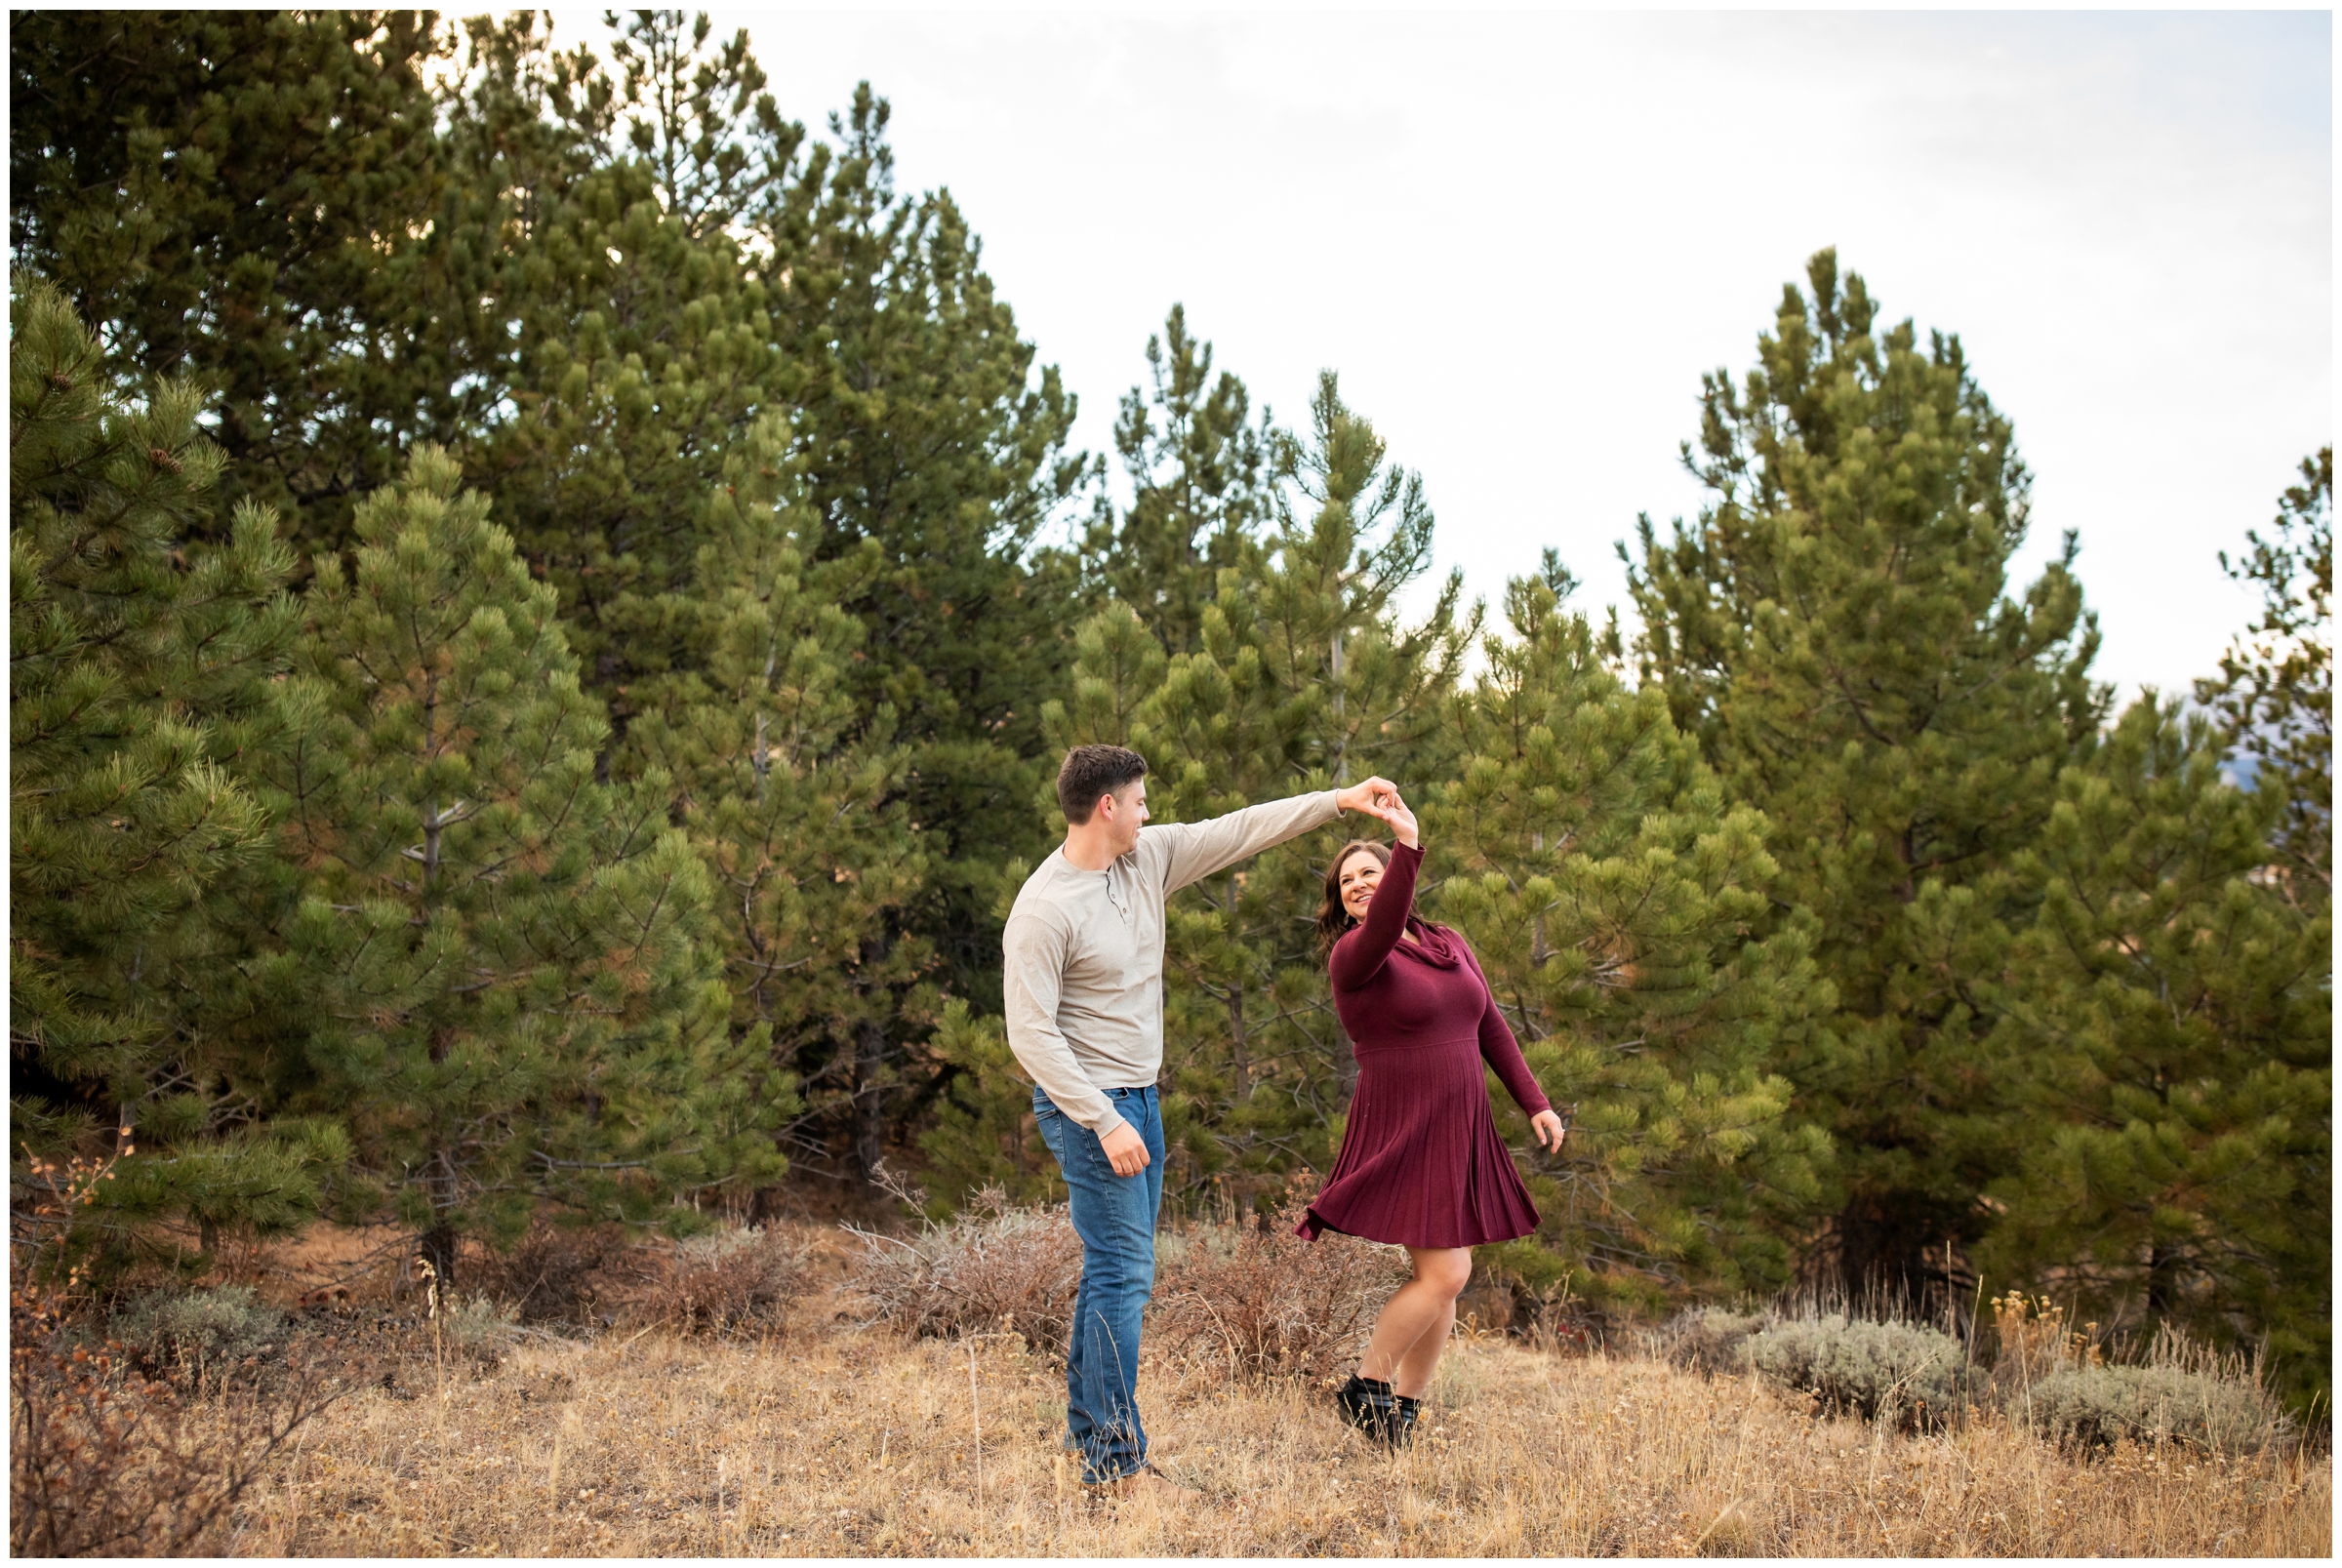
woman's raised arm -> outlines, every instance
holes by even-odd
[[[1381,969],[1404,932],[1423,854],[1420,846],[1397,845],[1370,902],[1364,922],[1338,940],[1329,958],[1329,971],[1335,990],[1353,990],[1367,984]]]

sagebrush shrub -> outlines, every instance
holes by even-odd
[[[1294,1233],[1309,1195],[1296,1188],[1265,1223],[1202,1224],[1176,1234],[1160,1249],[1151,1335],[1159,1349],[1207,1369],[1223,1366],[1236,1378],[1328,1377],[1342,1359],[1361,1347],[1381,1307],[1409,1274],[1403,1250],[1328,1231],[1313,1243]]]
[[[1959,1341],[1932,1327],[1907,1322],[1862,1320],[1840,1310],[1770,1321],[1744,1339],[1741,1351],[1752,1368],[1789,1387],[1815,1396],[1829,1409],[1867,1420],[1884,1416],[1902,1427],[1931,1425],[1949,1415],[1961,1397],[1965,1357]]]
[[[112,1317],[108,1332],[150,1375],[191,1378],[199,1384],[280,1342],[287,1329],[286,1316],[246,1286],[226,1285],[196,1291],[158,1289],[136,1297]]]
[[[2082,1364],[2060,1367],[2010,1397],[2005,1411],[2050,1439],[2088,1448],[2106,1448],[2122,1439],[2143,1443],[2173,1442],[2226,1455],[2257,1452],[2287,1434],[2290,1426],[2255,1383],[2175,1365]]]
[[[2170,1441],[2224,1455],[2255,1452],[2291,1436],[2293,1422],[2263,1387],[2254,1363],[2196,1345],[2168,1325],[2158,1333],[2140,1363],[2108,1363],[2092,1334],[2071,1331],[2056,1304],[2013,1293],[1994,1301],[1997,1356],[1987,1394],[2013,1421],[2058,1442],[2098,1450],[2122,1440],[2153,1444]]]
[[[873,1307],[873,1316],[917,1336],[947,1336],[967,1332],[1014,1331],[1035,1349],[1062,1356],[1069,1343],[1070,1318],[1081,1270],[1081,1246],[1066,1206],[1013,1207],[998,1188],[986,1188],[963,1213],[946,1222],[923,1222],[919,1234],[904,1239],[846,1226],[862,1246],[853,1281]]]
[[[518,1315],[517,1308],[485,1296],[474,1296],[439,1305],[439,1331],[448,1348],[486,1361],[494,1361],[513,1340]]]

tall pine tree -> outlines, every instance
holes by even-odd
[[[226,460],[221,475],[222,519],[244,498],[274,504],[306,539],[338,542],[354,497],[395,475],[401,438],[452,438],[492,405],[501,389],[480,379],[474,315],[446,234],[434,228],[448,176],[428,74],[449,44],[427,12],[29,12],[11,26],[11,243],[13,261],[56,282],[104,341],[111,368],[137,384],[149,377],[187,378],[215,395],[204,422]]]
[[[2270,535],[2248,532],[2249,553],[2235,564],[2220,556],[2231,577],[2261,586],[2262,615],[2222,658],[2220,676],[2198,682],[2197,697],[2216,713],[2232,750],[2253,760],[2261,786],[2276,790],[2284,802],[2275,831],[2283,884],[2298,905],[2331,905],[2332,743],[2331,532],[2334,464],[2330,446],[2301,463],[2302,483],[2285,491]]]
[[[1226,570],[1200,619],[1200,648],[1169,659],[1128,603],[1107,610],[1081,630],[1071,703],[1048,704],[1049,732],[1061,746],[1099,741],[1134,745],[1153,763],[1150,809],[1163,821],[1192,821],[1379,772],[1399,779],[1438,777],[1439,699],[1456,681],[1472,627],[1457,621],[1455,578],[1423,624],[1399,626],[1392,601],[1428,565],[1433,520],[1418,476],[1387,464],[1385,442],[1341,399],[1334,376],[1322,377],[1308,438],[1278,438],[1278,528],[1257,572]],[[1182,1150],[1174,1171],[1184,1187],[1219,1175],[1248,1188],[1273,1174],[1329,1166],[1355,1066],[1330,1004],[1312,928],[1325,862],[1338,843],[1316,833],[1268,852],[1186,891],[1168,912],[1165,1130]]]
[[[2137,702],[2088,759],[2065,770],[2039,850],[2022,869],[2044,890],[2039,915],[2013,946],[1995,1042],[1999,1075],[2016,1088],[2025,1132],[2016,1169],[1991,1187],[1998,1219],[1979,1255],[1984,1267],[2009,1285],[2055,1288],[2098,1321],[2142,1332],[2168,1323],[2219,1344],[2267,1344],[2285,1386],[2298,1396],[2323,1395],[2330,1382],[2331,1073],[2331,926],[2327,906],[2299,907],[2267,845],[2286,802],[2281,790],[2243,793],[2222,779],[2217,732],[2151,695]]]
[[[851,676],[865,631],[840,603],[881,566],[876,543],[820,564],[808,559],[812,518],[798,499],[800,478],[785,422],[773,417],[754,429],[709,507],[709,533],[691,591],[661,602],[687,659],[678,672],[645,685],[645,712],[630,732],[625,767],[672,779],[685,827],[713,879],[737,1028],[768,1032],[785,1064],[806,1074],[807,1116],[849,1128],[855,1164],[867,1177],[885,1156],[899,1083],[885,1051],[888,1033],[907,1014],[923,1021],[936,1012],[931,950],[914,936],[880,942],[930,883],[931,837],[911,825],[904,786],[914,753],[894,736],[892,714],[856,711]]]
[[[303,661],[330,694],[330,723],[273,778],[286,804],[288,848],[311,880],[292,936],[319,996],[310,1095],[349,1108],[358,1129],[358,1160],[446,1281],[466,1234],[493,1245],[516,1235],[541,1200],[579,1216],[688,1228],[694,1214],[678,1198],[778,1174],[770,1128],[787,1098],[756,1080],[774,1071],[762,1030],[736,1037],[708,926],[708,876],[682,834],[668,825],[666,781],[610,788],[593,778],[607,724],[581,686],[546,586],[536,583],[445,453],[424,448],[402,483],[360,503],[354,572],[319,562]]]
[[[1486,639],[1485,672],[1458,709],[1462,730],[1459,773],[1424,814],[1433,874],[1445,878],[1431,910],[1466,933],[1541,1085],[1556,1104],[1576,1106],[1575,1130],[1557,1156],[1538,1152],[1523,1116],[1499,1088],[1491,1096],[1511,1144],[1526,1152],[1545,1224],[1537,1235],[1501,1250],[1502,1266],[1527,1285],[1565,1276],[1587,1298],[1651,1305],[1690,1289],[1732,1292],[1777,1288],[1789,1277],[1788,1236],[1817,1193],[1816,1168],[1828,1153],[1821,1130],[1787,1121],[1792,1086],[1770,1066],[1807,1036],[1832,998],[1811,958],[1810,921],[1784,922],[1760,938],[1779,868],[1766,843],[1773,829],[1753,807],[1729,804],[1691,742],[1676,733],[1656,686],[1630,693],[1602,661],[1589,621],[1562,608],[1569,581],[1551,550],[1542,579],[1514,580],[1506,592],[1510,633]]]
[[[222,456],[196,429],[204,397],[187,382],[154,387],[143,408],[112,403],[101,350],[57,290],[35,283],[13,302],[11,359],[11,1116],[16,1142],[45,1155],[77,1152],[103,1137],[123,1158],[79,1235],[118,1264],[139,1256],[209,1256],[222,1233],[278,1233],[316,1212],[321,1179],[348,1150],[334,1123],[280,1123],[264,1092],[269,1055],[299,1039],[270,1031],[246,979],[267,956],[252,950],[248,912],[268,899],[270,813],[240,774],[303,734],[308,714],[285,681],[299,611],[282,589],[293,561],[265,508],[240,506],[225,543],[198,543]]]
[[[1776,1065],[1798,1086],[1800,1115],[1832,1133],[1840,1156],[1827,1262],[1847,1284],[1912,1288],[1945,1284],[1947,1246],[1972,1241],[1988,1217],[1978,1198],[2009,1158],[1982,1043],[1993,1021],[1974,981],[1994,971],[2010,929],[2029,923],[2038,893],[2009,869],[2045,824],[2060,769],[2098,727],[2106,697],[2086,677],[2098,637],[2071,570],[2075,543],[2018,599],[2007,596],[2007,563],[2027,533],[2029,484],[2008,424],[1975,382],[1958,339],[1936,334],[1922,346],[1910,321],[1878,332],[1869,291],[1826,250],[1808,265],[1809,294],[1791,285],[1746,382],[1705,377],[1700,443],[1684,461],[1713,496],[1697,522],[1662,544],[1645,521],[1629,581],[1642,623],[1640,664],[1735,798],[1797,828],[1775,845],[1785,875],[1777,897],[1818,918],[1814,959],[1838,991],[1831,1026],[1793,1046]]]
[[[1133,607],[1151,633],[1172,654],[1193,653],[1200,644],[1202,609],[1214,598],[1222,571],[1252,568],[1258,533],[1270,514],[1272,435],[1265,413],[1260,427],[1248,423],[1249,396],[1241,381],[1226,370],[1212,377],[1212,345],[1190,335],[1182,305],[1172,306],[1161,337],[1151,337],[1146,349],[1152,390],[1126,393],[1115,427],[1115,445],[1133,491],[1132,503],[1118,515],[1103,493],[1085,540],[1083,569],[1098,590]]]

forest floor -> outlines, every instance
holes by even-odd
[[[660,1327],[575,1340],[531,1333],[490,1355],[414,1354],[314,1419],[242,1502],[226,1549],[257,1555],[2330,1555],[2332,1468],[2328,1453],[2213,1459],[2182,1449],[2119,1449],[2085,1461],[1995,1422],[1913,1437],[1811,1413],[1805,1401],[1750,1379],[1705,1376],[1623,1353],[1558,1354],[1497,1336],[1459,1335],[1428,1396],[1424,1434],[1413,1452],[1392,1457],[1338,1423],[1324,1389],[1292,1383],[1250,1385],[1150,1362],[1139,1387],[1158,1464],[1194,1492],[1169,1508],[1149,1500],[1093,1501],[1062,1447],[1063,1374],[1012,1336],[945,1343],[859,1325],[828,1297],[756,1344],[686,1338]]]

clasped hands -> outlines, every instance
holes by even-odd
[[[1395,784],[1377,776],[1337,791],[1334,802],[1344,811],[1355,810],[1391,824],[1399,842],[1409,847],[1419,847],[1419,824],[1413,812],[1406,806]]]

